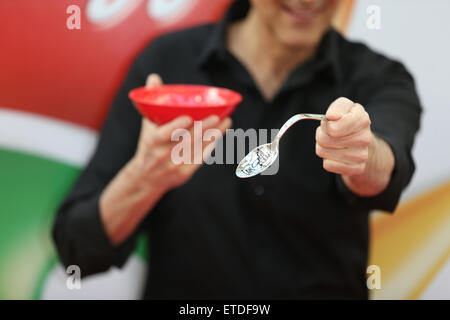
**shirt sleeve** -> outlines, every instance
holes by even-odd
[[[395,211],[402,192],[409,183],[415,170],[415,164],[412,156],[412,152],[415,136],[420,126],[420,118],[422,110],[412,77],[402,64],[392,61],[386,61],[380,65],[380,74],[372,80],[361,90],[356,101],[361,101],[371,119],[371,128],[374,135],[382,139],[391,147],[395,160],[395,166],[388,185],[380,194],[372,197],[359,197],[346,187],[341,176],[337,176],[337,187],[351,205],[371,210],[377,209],[389,212]]]
[[[128,97],[128,92],[132,89],[145,84],[145,80],[140,71],[139,60],[136,60],[115,99],[100,134],[98,145],[92,158],[87,166],[82,172],[73,188],[58,210],[53,227],[53,237],[59,257],[64,265],[79,265],[83,276],[107,270],[111,266],[122,266],[134,249],[138,231],[121,244],[117,246],[112,245],[105,231],[99,212],[99,199],[101,192],[122,167],[128,162],[135,152],[141,124],[141,117],[134,107]]]

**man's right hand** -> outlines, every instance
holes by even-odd
[[[202,131],[201,135],[193,135],[193,120],[186,116],[181,116],[159,127],[147,119],[143,117],[141,131],[136,154],[132,160],[136,169],[140,174],[143,180],[151,184],[156,184],[165,191],[179,186],[185,183],[201,165],[197,163],[176,164],[172,161],[171,156],[172,148],[178,143],[171,140],[173,132],[178,129],[185,129],[190,131],[191,141],[191,153],[195,151],[194,145],[202,145],[200,158],[203,159],[211,153],[215,142],[203,143],[203,135],[206,130],[214,128],[220,130],[222,136],[231,125],[231,119],[227,118],[221,121],[218,116],[212,116],[207,118],[202,121]],[[157,86],[162,84],[161,78],[155,74],[151,74],[147,80],[147,87]]]
[[[176,164],[171,160],[172,148],[179,142],[173,142],[171,138],[173,133],[176,129],[184,129],[189,130],[191,137],[191,150],[195,150],[194,145],[201,145],[202,159],[206,158],[213,150],[215,141],[204,144],[202,139],[204,131],[213,128],[219,129],[223,135],[231,125],[231,119],[227,118],[221,121],[216,115],[202,120],[202,135],[193,135],[193,120],[186,116],[182,116],[159,127],[147,119],[143,118],[137,150],[133,157],[107,186],[100,197],[100,214],[107,234],[113,244],[118,244],[124,241],[135,229],[140,222],[166,192],[187,182],[190,178],[201,165],[193,162]],[[147,79],[147,87],[157,86],[162,84],[161,78],[157,74],[152,74]]]

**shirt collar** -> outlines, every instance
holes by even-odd
[[[250,4],[248,0],[234,0],[223,17],[213,28],[211,35],[205,40],[205,44],[196,62],[198,67],[205,67],[209,62],[213,63],[225,59],[227,53],[226,40],[226,28],[229,23],[245,18],[250,8]],[[341,81],[342,77],[339,59],[339,38],[342,36],[332,27],[324,35],[320,43],[317,51],[314,57],[305,63],[299,66],[292,72],[291,77],[294,83],[304,77],[302,74],[304,74],[303,70],[311,68],[315,72],[325,69],[329,66],[330,76],[337,82]]]
[[[248,0],[235,0],[230,6],[223,17],[213,28],[211,35],[205,40],[205,44],[202,51],[197,60],[197,65],[201,67],[212,61],[213,58],[218,58],[222,60],[225,58],[227,50],[226,45],[226,29],[228,24],[235,21],[245,18],[246,15],[250,7]]]
[[[342,79],[342,73],[339,60],[340,55],[339,51],[339,40],[341,36],[332,26],[324,35],[321,40],[314,56],[294,69],[291,73],[288,79],[288,86],[292,86],[294,87],[311,79],[316,75],[320,74],[327,76],[336,83],[340,83]]]

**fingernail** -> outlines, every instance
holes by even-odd
[[[150,74],[152,75],[149,75],[146,82],[146,86],[148,87],[153,85],[154,74]]]
[[[149,75],[147,79],[146,84],[147,87],[151,87],[160,85],[159,76],[155,73],[153,73]]]

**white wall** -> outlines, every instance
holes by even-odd
[[[415,77],[420,97],[425,110],[422,120],[422,128],[417,138],[414,150],[414,156],[417,166],[417,170],[412,182],[404,194],[404,199],[418,194],[422,191],[450,179],[450,41],[450,0],[434,0],[430,1],[416,0],[357,0],[348,33],[349,38],[364,42],[376,50],[403,61]],[[369,16],[366,11],[370,5],[378,5],[381,10],[381,28],[377,30],[371,30],[365,25]]]

